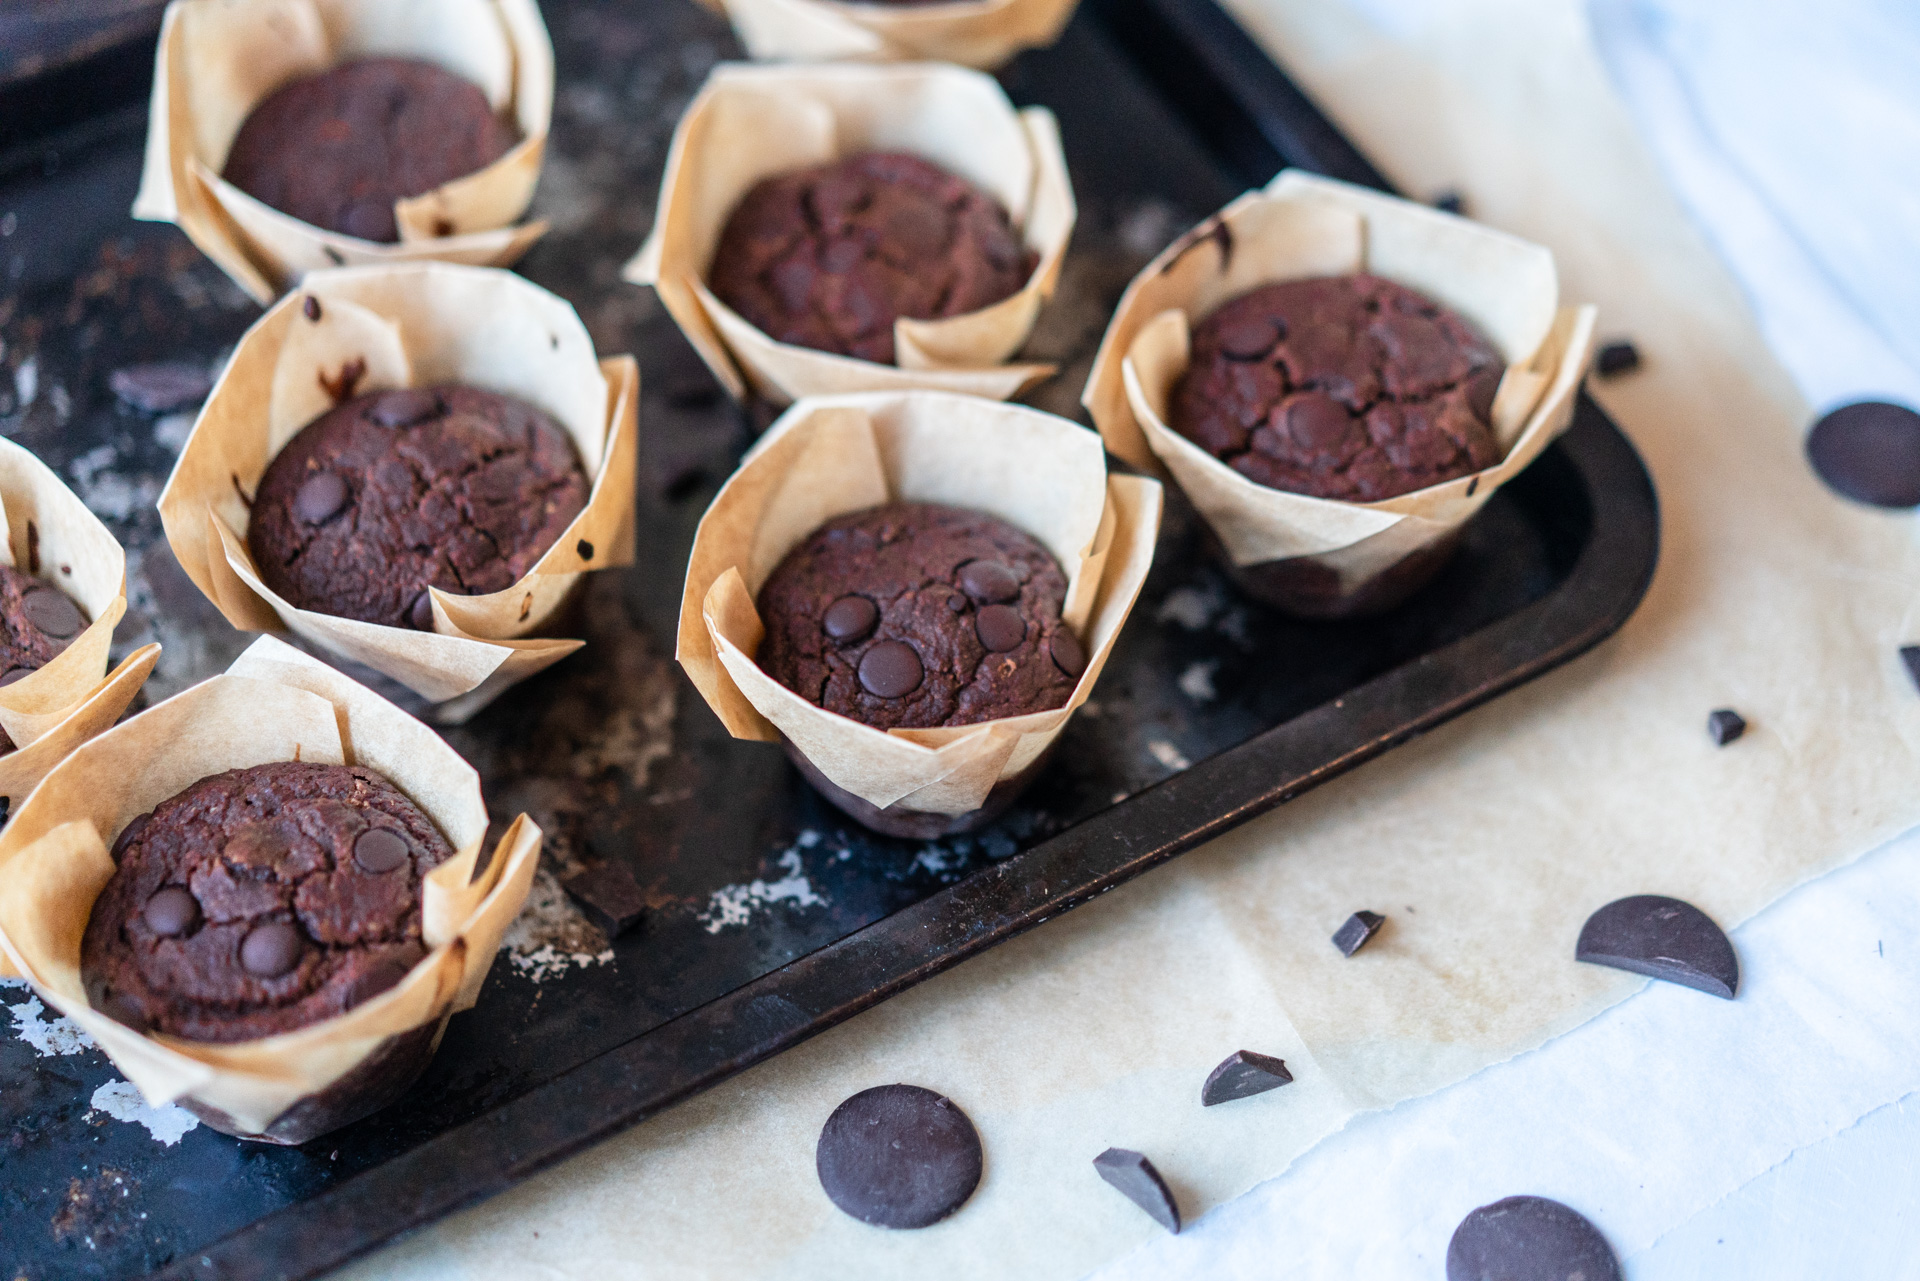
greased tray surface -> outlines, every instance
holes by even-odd
[[[554,132],[537,208],[555,227],[520,270],[576,305],[603,353],[634,351],[644,369],[638,565],[593,576],[584,611],[588,648],[446,736],[482,772],[495,820],[528,810],[550,833],[545,872],[474,1010],[455,1019],[431,1071],[402,1104],[300,1150],[249,1146],[141,1107],[101,1054],[84,1046],[21,985],[0,989],[0,1270],[10,1277],[309,1277],[510,1183],[1122,881],[1580,652],[1620,625],[1642,595],[1658,549],[1654,495],[1632,449],[1588,400],[1566,439],[1488,504],[1444,577],[1386,620],[1295,624],[1241,598],[1206,559],[1192,514],[1173,495],[1153,575],[1090,705],[1068,728],[1054,764],[1017,808],[985,832],[933,843],[881,839],[856,828],[810,791],[772,746],[731,741],[669,660],[685,555],[701,511],[750,439],[751,424],[724,398],[648,291],[621,284],[616,272],[647,231],[671,125],[712,64],[739,54],[723,23],[686,0],[547,0],[560,73]],[[115,403],[108,375],[141,360],[218,361],[258,311],[172,228],[129,222],[145,120],[128,94],[103,104],[96,89],[63,133],[0,150],[0,428],[58,469],[129,547],[130,609],[115,654],[154,639],[166,647],[146,703],[219,672],[244,647],[169,555],[152,506],[191,416],[148,417]],[[1060,290],[1027,352],[1064,367],[1031,401],[1070,417],[1105,320],[1128,278],[1174,235],[1287,162],[1378,185],[1379,177],[1210,0],[1090,0],[1061,43],[1007,69],[1008,91],[1058,113],[1083,214]],[[551,876],[595,859],[626,862],[652,904],[641,928],[610,946],[571,907]]]

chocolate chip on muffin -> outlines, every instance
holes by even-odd
[[[585,506],[590,486],[566,432],[544,412],[511,397],[464,386],[375,392],[348,400],[304,427],[269,465],[252,505],[247,543],[267,587],[299,608],[391,626],[434,627],[429,586],[460,595],[504,591],[533,567]]]
[[[1189,369],[1174,391],[1170,426],[1253,481],[1273,488],[1344,501],[1377,502],[1482,470],[1498,462],[1502,453],[1491,426],[1491,406],[1505,367],[1499,355],[1466,319],[1411,289],[1368,274],[1291,281],[1259,288],[1220,307],[1194,327]]]
[[[1036,265],[1001,204],[978,187],[919,157],[900,153],[870,153],[764,180],[751,189],[729,217],[716,252],[709,283],[715,295],[776,341],[888,364],[895,360],[895,319],[940,319],[979,310],[1020,292]]]
[[[986,513],[942,505],[899,502],[855,512],[827,522],[786,555],[759,591],[758,606],[767,631],[757,661],[774,679],[820,707],[881,729],[961,725],[1062,707],[1086,664],[1084,649],[1060,617],[1068,580],[1051,554],[1029,535]]]
[[[314,226],[375,242],[398,241],[395,201],[419,196],[496,162],[517,143],[514,129],[494,113],[480,87],[428,61],[378,56],[352,61],[282,86],[256,105],[236,135],[221,174],[228,182],[270,206]]]
[[[7,566],[0,566],[0,688],[22,680],[64,651],[89,623],[81,607],[56,587]],[[0,753],[13,750],[16,744],[0,729]]]
[[[116,869],[94,904],[82,945],[82,974],[94,1007],[131,1026],[197,1041],[236,1042],[287,1032],[349,1010],[398,984],[426,952],[422,934],[422,879],[455,852],[430,819],[383,776],[365,767],[289,762],[230,771],[201,780],[129,823],[114,842]]]

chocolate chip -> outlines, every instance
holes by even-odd
[[[1450,1240],[1446,1258],[1446,1281],[1573,1281],[1621,1281],[1621,1271],[1614,1253],[1595,1227],[1585,1218],[1562,1203],[1535,1196],[1515,1196],[1476,1208],[1463,1219]]]
[[[591,561],[595,553],[594,545],[589,540],[581,539],[576,543],[576,551],[582,560]]]
[[[822,616],[822,630],[832,640],[841,644],[850,643],[864,638],[871,633],[879,618],[878,608],[871,599],[858,595],[846,595],[833,602]]]
[[[1245,361],[1257,360],[1267,355],[1280,339],[1281,335],[1278,327],[1273,319],[1264,317],[1246,317],[1222,326],[1218,332],[1218,341],[1222,352],[1231,359]]]
[[[823,1127],[816,1150],[816,1170],[823,1189],[838,1208],[865,1224],[896,1229],[924,1228],[951,1215],[971,1196],[982,1174],[983,1153],[977,1132],[965,1114],[947,1098],[920,1087],[898,1084],[863,1090],[841,1103]]]
[[[361,833],[353,843],[353,857],[356,864],[365,872],[376,875],[385,874],[407,865],[412,848],[404,836],[388,828],[372,827]]]
[[[117,865],[122,859],[126,851],[136,842],[151,820],[151,813],[143,813],[131,820],[122,830],[113,844],[111,855]]]
[[[303,300],[303,313],[310,322],[317,322],[321,319],[323,312],[322,305],[316,297],[309,295]]]
[[[1220,1063],[1208,1076],[1203,1086],[1201,1098],[1204,1107],[1255,1096],[1291,1083],[1294,1079],[1283,1060],[1242,1049]]]
[[[305,941],[297,928],[289,922],[273,921],[253,928],[243,939],[240,949],[241,964],[248,973],[261,978],[277,978],[290,972],[298,965],[305,948]]]
[[[9,686],[24,679],[38,669],[22,666],[8,668],[4,673],[0,673],[0,687]]]
[[[162,362],[130,366],[115,370],[109,380],[111,389],[118,398],[135,409],[154,414],[168,413],[204,402],[211,389],[212,379],[206,366],[176,362]]]
[[[901,641],[891,640],[880,642],[871,647],[861,659],[857,671],[858,679],[867,692],[880,698],[896,698],[911,693],[921,685],[924,675],[921,659],[911,645]]]
[[[346,993],[345,1008],[354,1008],[395,987],[404,979],[412,967],[396,958],[385,958],[371,966],[356,977]]]
[[[1883,507],[1902,508],[1920,505],[1920,414],[1904,406],[1883,402],[1861,402],[1837,408],[1814,424],[1806,443],[1806,452],[1813,469],[1828,486],[1845,497]]]
[[[1181,1228],[1181,1217],[1173,1195],[1148,1158],[1137,1152],[1112,1147],[1093,1160],[1099,1175],[1171,1233],[1178,1234]]]
[[[23,610],[28,621],[41,632],[55,639],[70,639],[81,630],[85,620],[78,606],[69,598],[55,588],[44,586],[27,588],[22,597]]]
[[[430,590],[423,590],[414,600],[409,609],[409,621],[414,629],[425,632],[434,630],[434,615]]]
[[[1637,369],[1642,360],[1635,346],[1631,342],[1620,341],[1603,345],[1596,354],[1595,369],[1601,377],[1612,377]]]
[[[1465,200],[1463,194],[1456,190],[1449,189],[1436,194],[1432,201],[1433,207],[1441,211],[1458,216],[1464,216]]]
[[[1020,593],[1020,580],[1015,570],[1000,561],[976,560],[967,563],[960,569],[960,587],[974,600],[984,603],[1002,603],[1015,599]]]
[[[642,918],[646,905],[645,894],[626,865],[608,861],[574,873],[562,879],[562,886],[609,940],[617,938],[636,925]]]
[[[149,898],[143,909],[143,919],[148,928],[161,937],[174,937],[189,932],[201,921],[201,911],[198,903],[190,891],[177,885],[161,889]]]
[[[976,616],[975,629],[980,643],[990,652],[1005,652],[1015,649],[1025,640],[1026,624],[1016,609],[1007,604],[985,605]]]
[[[102,992],[101,996],[93,1002],[95,1008],[109,1018],[143,1034],[148,1031],[150,1025],[140,1004],[127,994],[107,990]]]
[[[1576,947],[1576,959],[1684,985],[1731,1001],[1737,993],[1739,973],[1737,957],[1726,934],[1698,908],[1674,898],[1640,894],[1617,900],[1596,911],[1583,926]]]
[[[1899,655],[1912,681],[1920,689],[1920,645],[1903,646],[1899,651]]]
[[[395,429],[407,427],[439,414],[443,408],[439,399],[433,392],[417,389],[405,389],[384,392],[365,411],[367,418],[378,425]]]
[[[1748,726],[1746,720],[1736,712],[1730,709],[1719,709],[1711,712],[1708,718],[1708,732],[1717,746],[1725,747],[1738,739],[1745,733]]]
[[[1491,424],[1493,407],[1505,370],[1500,365],[1486,365],[1470,375],[1466,385],[1468,408],[1481,422]]]
[[[1057,668],[1069,678],[1078,679],[1086,669],[1087,658],[1084,648],[1079,640],[1066,625],[1062,624],[1049,637],[1047,642],[1049,656]]]
[[[350,493],[347,482],[334,472],[319,472],[308,478],[296,491],[292,503],[295,517],[308,524],[322,524],[346,506]]]
[[[1382,915],[1370,911],[1362,910],[1354,913],[1339,929],[1333,937],[1333,943],[1344,955],[1350,957],[1367,944],[1381,928],[1386,918]]]

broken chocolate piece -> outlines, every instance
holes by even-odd
[[[1356,912],[1341,926],[1332,939],[1335,946],[1346,956],[1351,957],[1371,940],[1384,924],[1385,916],[1370,911],[1362,910]]]
[[[1210,1073],[1203,1086],[1201,1098],[1204,1107],[1255,1096],[1291,1083],[1294,1079],[1283,1060],[1241,1049],[1221,1063]]]
[[[1181,1216],[1173,1195],[1148,1158],[1137,1152],[1115,1148],[1110,1148],[1094,1159],[1094,1164],[1101,1177],[1147,1213],[1171,1233],[1178,1234],[1181,1227]]]
[[[1576,959],[1681,984],[1730,1000],[1736,996],[1739,978],[1738,960],[1726,934],[1698,908],[1674,898],[1640,894],[1618,900],[1596,911],[1583,926],[1576,946]]]
[[[1631,342],[1619,341],[1602,345],[1595,358],[1595,370],[1600,376],[1609,378],[1637,369],[1642,361],[1636,347]]]
[[[1449,189],[1436,194],[1432,201],[1433,207],[1441,211],[1458,216],[1464,216],[1465,208],[1465,198],[1459,190]]]
[[[824,1191],[839,1209],[860,1221],[880,1227],[907,1229],[926,1227],[951,1215],[973,1194],[982,1173],[983,1153],[977,1132],[963,1111],[944,1096],[917,1086],[895,1084],[863,1090],[841,1103],[823,1127],[816,1151],[816,1170]]]
[[[619,937],[638,923],[645,911],[645,895],[628,868],[622,863],[606,862],[576,872],[562,879],[563,887],[593,923],[611,940]]]
[[[1870,401],[1845,405],[1825,415],[1814,424],[1805,445],[1808,461],[1822,480],[1842,496],[1864,503],[1893,508],[1920,506],[1920,413],[1902,405]]]
[[[1572,1209],[1556,1201],[1536,1196],[1515,1196],[1475,1209],[1464,1218],[1450,1240],[1446,1260],[1446,1281],[1621,1281],[1622,1273],[1612,1249],[1592,1223]]]
[[[1745,732],[1748,726],[1746,720],[1736,712],[1730,709],[1718,709],[1711,712],[1708,718],[1708,730],[1716,745],[1724,747],[1739,739]]]

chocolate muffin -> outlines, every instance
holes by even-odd
[[[1087,661],[1079,640],[1060,618],[1068,581],[1060,566],[1040,543],[1007,523],[976,511],[934,504],[892,503],[837,517],[814,532],[784,558],[760,590],[757,604],[767,631],[757,660],[765,672],[810,702],[881,730],[963,725],[1061,707],[1067,702]]]
[[[56,587],[6,566],[0,566],[0,686],[12,684],[46,664],[69,646],[89,624],[81,607]],[[0,730],[0,753],[12,751],[16,746],[4,730]]]
[[[299,608],[370,622],[432,630],[430,585],[455,594],[486,594],[508,588],[535,565],[584,507],[590,487],[566,431],[542,411],[507,395],[458,386],[369,393],[346,401],[304,427],[269,465],[252,503],[247,542],[266,586]]]
[[[395,201],[418,196],[496,162],[517,143],[515,129],[495,115],[480,88],[436,64],[416,59],[377,57],[352,61],[282,86],[254,107],[232,144],[222,174],[228,182],[272,207],[312,225],[369,241],[398,241]]]
[[[1193,329],[1190,367],[1174,391],[1170,426],[1250,479],[1273,488],[1356,503],[1383,500],[1478,471],[1497,463],[1503,454],[1490,426],[1490,410],[1505,365],[1490,343],[1464,318],[1408,287],[1365,274],[1292,281],[1260,288],[1220,307]]]
[[[895,360],[894,323],[897,318],[938,319],[974,312],[1020,292],[1037,262],[1025,248],[1004,207],[976,186],[917,156],[899,153],[870,153],[764,180],[751,189],[727,220],[710,273],[709,288],[745,319],[777,341],[887,364]]]
[[[347,1011],[398,984],[426,952],[422,937],[422,880],[455,852],[430,819],[378,772],[361,767],[286,761],[205,777],[127,825],[113,844],[117,868],[96,901],[82,942],[82,972],[93,1007],[130,1026],[196,1041],[237,1042],[287,1032]]]

